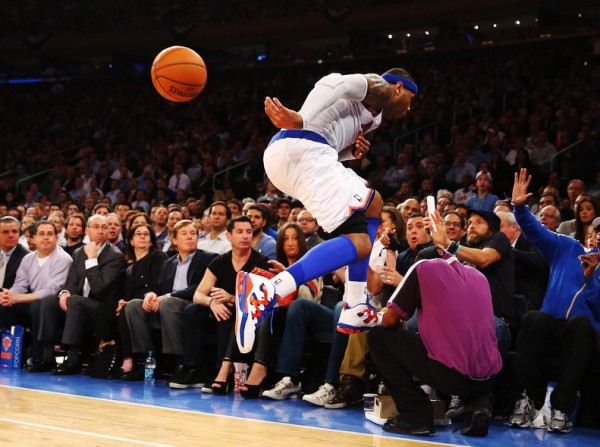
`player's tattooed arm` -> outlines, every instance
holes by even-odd
[[[367,108],[373,112],[379,112],[388,102],[392,95],[392,86],[378,74],[366,74],[365,76],[368,82],[367,92],[363,102]]]

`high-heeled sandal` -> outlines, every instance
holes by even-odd
[[[248,399],[255,399],[261,397],[263,390],[263,384],[261,383],[262,384],[254,385],[244,384],[243,386],[247,389],[245,390],[240,388],[239,393],[243,398]]]
[[[230,393],[233,387],[233,381],[229,377],[227,381],[218,381],[214,380],[211,385],[210,388],[212,392],[212,394],[217,395],[225,395]],[[219,385],[216,388],[215,385]]]

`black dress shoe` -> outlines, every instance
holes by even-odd
[[[49,372],[56,368],[56,364],[52,362],[35,361],[32,365],[27,365],[27,367],[25,368],[27,372]]]
[[[132,381],[140,381],[144,380],[144,367],[142,366],[135,366],[134,369],[128,372],[124,372],[121,376],[122,381],[123,380]]]
[[[491,417],[491,411],[486,408],[476,408],[471,414],[467,414],[461,426],[461,434],[466,436],[481,437],[487,436]]]
[[[106,378],[112,380],[121,379],[122,377],[125,373],[120,367],[115,367],[117,368],[112,368],[107,375]]]
[[[52,370],[52,374],[55,375],[71,375],[80,374],[82,370],[82,368],[80,364],[74,365],[68,365],[67,362],[63,362],[63,363],[59,365],[59,366]]]
[[[435,434],[435,428],[433,424],[427,423],[413,423],[402,419],[397,415],[387,420],[383,427],[384,431],[402,434],[406,434],[418,436],[425,436]]]

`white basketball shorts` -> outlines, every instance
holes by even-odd
[[[338,153],[329,145],[301,138],[284,138],[273,142],[266,150],[263,157],[266,174],[278,189],[296,199],[300,200],[326,232],[332,232],[350,217],[353,212],[367,209],[374,191],[366,186],[366,181],[350,169],[344,167],[338,160]]]

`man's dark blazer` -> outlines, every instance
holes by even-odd
[[[112,244],[106,243],[106,245],[98,257],[98,265],[86,270],[85,262],[88,258],[83,247],[78,248],[73,254],[73,262],[70,269],[65,288],[72,295],[78,295],[83,296],[83,290],[86,277],[88,279],[90,290],[89,298],[111,304],[115,304],[121,296],[122,290],[123,279],[126,267],[126,263],[122,252]]]
[[[24,256],[31,252],[18,242],[13,252],[9,258],[9,260],[6,266],[4,279],[3,284],[0,284],[1,288],[10,289],[14,284],[16,277],[17,271]]]
[[[515,292],[525,296],[529,301],[532,308],[536,310],[540,308],[547,289],[549,274],[549,266],[546,260],[532,243],[522,234],[518,238],[513,250],[515,269]]]
[[[156,292],[159,296],[169,293],[173,296],[187,300],[192,301],[194,293],[203,277],[207,267],[213,259],[219,256],[215,253],[212,253],[201,250],[197,250],[194,254],[187,273],[187,279],[188,287],[181,290],[173,291],[173,286],[177,267],[179,260],[179,255],[173,256],[165,261],[159,279],[159,288]]]

